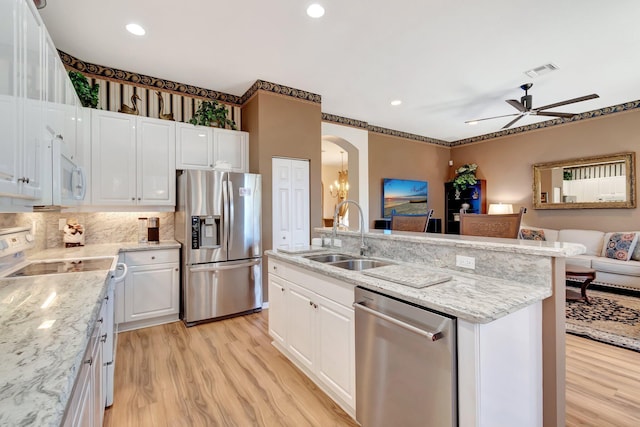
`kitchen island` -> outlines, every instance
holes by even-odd
[[[416,289],[386,280],[369,277],[360,272],[341,269],[309,260],[300,256],[274,251],[267,252],[273,260],[320,278],[338,279],[343,283],[360,286],[458,318],[458,357],[460,425],[509,425],[503,413],[512,413],[519,406],[526,412],[518,415],[531,418],[526,425],[564,425],[564,281],[564,258],[582,253],[585,249],[581,245],[540,243],[507,239],[494,239],[399,232],[373,231],[365,235],[368,256],[407,265],[407,272],[412,265],[451,275],[450,281],[421,289]],[[340,231],[341,253],[357,254],[360,246],[360,233]],[[475,270],[455,266],[458,255],[474,258]],[[316,229],[317,233],[326,237],[331,233],[329,229]],[[561,292],[554,291],[561,282]],[[487,417],[502,416],[502,420]],[[270,258],[269,273],[272,267]]]
[[[9,278],[0,278],[0,300],[3,306],[0,312],[0,353],[2,357],[0,368],[0,425],[21,425],[58,426],[62,423],[70,397],[105,296],[110,278],[110,270]],[[154,245],[139,245],[135,243],[126,243],[91,245],[75,248],[48,249],[32,255],[28,260],[74,259],[92,257],[117,257],[119,252],[181,247],[177,242],[169,241]],[[49,305],[43,304],[50,299]]]

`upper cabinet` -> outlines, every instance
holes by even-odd
[[[185,123],[177,123],[176,140],[176,169],[213,169],[228,170],[236,172],[248,172],[249,167],[248,150],[248,133],[240,131],[193,125]]]
[[[108,205],[131,206],[147,205],[160,206],[175,206],[175,122],[92,109],[92,165],[92,205]]]
[[[25,2],[18,0],[8,0],[0,3],[0,126],[1,130],[0,147],[0,195],[36,199],[40,197],[42,182],[42,164],[44,153],[43,122],[44,80],[45,73],[43,40],[44,36],[44,28],[37,12],[31,2]]]

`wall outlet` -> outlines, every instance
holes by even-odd
[[[475,269],[475,258],[466,256],[456,255],[456,266],[458,267],[471,269]]]
[[[59,221],[59,230],[61,231],[63,230],[65,226],[67,221],[66,218],[60,218]]]

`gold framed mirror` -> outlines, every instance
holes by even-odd
[[[535,209],[574,209],[597,208],[636,208],[635,169],[635,151],[616,154],[536,164],[533,165],[533,205]]]

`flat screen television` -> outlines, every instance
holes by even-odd
[[[383,203],[383,218],[390,218],[392,213],[401,214],[427,214],[428,210],[427,204],[428,200],[428,182],[423,181],[387,178],[383,178],[383,185],[382,193]]]

